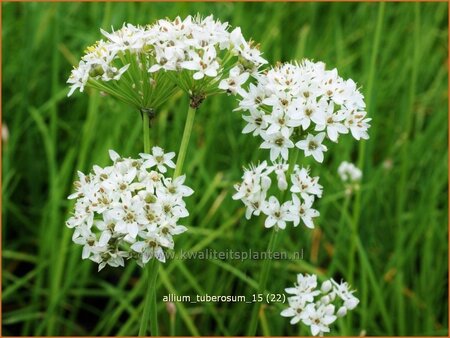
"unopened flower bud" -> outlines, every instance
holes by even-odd
[[[156,196],[152,194],[147,194],[147,196],[145,198],[145,202],[149,203],[153,203],[156,202]]]
[[[337,318],[338,317],[342,317],[346,315],[347,313],[347,308],[345,306],[341,306],[343,307],[340,307],[336,313]]]
[[[172,302],[167,302],[166,305],[167,312],[168,312],[171,317],[172,317],[176,315],[176,307],[174,303]]]
[[[323,282],[321,287],[321,291],[324,293],[328,293],[332,288],[332,286],[331,281],[327,280],[328,281]]]
[[[96,64],[98,65],[92,65],[91,70],[89,72],[89,76],[91,77],[95,77],[100,76],[104,74],[104,71],[100,64]]]
[[[286,177],[279,177],[278,180],[278,188],[282,191],[286,190],[288,186],[288,184],[285,178]]]
[[[321,298],[321,302],[324,304],[329,304],[330,302],[330,297],[327,295],[326,295]]]
[[[270,187],[271,181],[269,177],[263,177],[261,180],[261,185],[263,189],[268,189]]]
[[[352,310],[358,305],[359,301],[356,297],[352,297],[348,299],[344,302],[344,306],[349,310]]]

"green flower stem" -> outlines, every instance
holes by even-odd
[[[297,164],[299,157],[300,152],[301,150],[299,148],[295,147],[293,151],[293,156],[290,157],[289,162],[289,166],[286,175],[286,180],[289,182],[291,180],[291,176],[294,171],[295,165]],[[286,193],[287,193],[287,190],[286,190],[282,192],[283,198]]]
[[[279,233],[278,229],[273,229],[268,246],[266,259],[263,264],[259,282],[258,287],[258,294],[264,294],[265,292],[271,264],[271,259],[268,257],[271,256],[275,249],[278,241]],[[261,305],[261,302],[256,302],[252,312],[249,328],[246,336],[255,336],[257,331],[258,323],[258,318]]]
[[[159,265],[156,258],[152,258],[146,270],[146,278],[148,285],[146,297],[144,305],[143,316],[142,314],[139,330],[139,336],[146,336],[147,334],[148,323],[150,319],[150,329],[151,335],[155,336],[159,335],[157,316],[156,293],[156,284]],[[144,112],[142,115],[143,119],[143,133],[144,153],[150,153],[150,118],[148,114]]]
[[[170,317],[170,336],[174,337],[175,335],[176,337],[175,322],[175,314],[171,314]]]
[[[181,143],[180,146],[174,174],[174,178],[175,178],[181,175],[186,155],[190,137],[191,135],[193,124],[195,118],[196,108],[194,108],[190,105],[188,110],[187,117]]]
[[[142,115],[143,119],[143,135],[144,149],[144,153],[149,154],[150,152],[150,119],[148,114],[147,113],[143,113]]]
[[[159,267],[159,263],[156,258],[152,258],[146,271],[148,283],[148,287],[144,307],[143,314],[141,320],[139,331],[139,336],[146,336],[147,334],[148,323],[150,319],[150,332],[152,336],[158,336],[159,334],[157,318],[156,290],[156,284]]]

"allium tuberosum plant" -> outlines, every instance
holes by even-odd
[[[244,38],[239,27],[233,28],[209,16],[205,18],[188,16],[184,20],[178,17],[174,20],[163,19],[143,27],[125,23],[120,30],[109,32],[101,30],[104,38],[88,48],[78,65],[73,70],[67,82],[71,85],[69,96],[77,89],[81,92],[88,86],[134,107],[142,114],[144,150],[139,159],[123,158],[113,151],[109,152],[114,165],[103,168],[95,166],[89,175],[79,174],[80,180],[75,183],[77,191],[68,198],[77,198],[73,216],[68,220],[67,225],[74,229],[73,241],[83,246],[82,258],[88,258],[98,263],[101,270],[105,265],[124,266],[124,259],[133,259],[142,266],[151,261],[147,276],[149,283],[139,335],[146,335],[149,317],[152,335],[158,335],[155,292],[159,261],[165,262],[164,248],[174,248],[173,236],[186,231],[185,227],[178,224],[178,220],[188,215],[183,199],[194,192],[184,184],[185,177],[181,175],[187,151],[196,111],[207,97],[220,93],[244,93],[241,87],[252,76],[256,76],[261,65],[268,63],[261,56],[258,46]],[[160,147],[154,147],[150,154],[150,123],[164,103],[180,90],[189,96],[186,121],[176,163],[171,162],[175,153],[165,154]],[[173,178],[166,176],[166,166],[174,169]]]
[[[149,318],[153,336],[158,334],[155,292],[159,261],[165,262],[164,250],[174,248],[173,236],[183,233],[188,229],[179,224],[179,220],[189,215],[183,199],[194,191],[183,183],[187,176],[181,176],[196,112],[206,98],[221,92],[236,95],[246,124],[242,133],[250,133],[261,138],[261,148],[270,150],[270,164],[266,161],[246,168],[241,182],[235,185],[236,192],[233,198],[242,200],[246,208],[246,219],[264,214],[266,228],[273,229],[268,251],[276,249],[278,232],[291,224],[295,227],[302,223],[308,228],[314,228],[314,220],[321,213],[312,206],[317,198],[322,197],[322,186],[318,183],[319,177],[310,176],[311,169],[298,164],[300,150],[321,164],[329,146],[326,141],[337,142],[340,134],[350,134],[357,140],[368,138],[369,120],[366,116],[364,99],[353,80],[343,80],[335,70],[325,70],[325,64],[308,61],[280,64],[262,71],[262,66],[267,63],[255,42],[245,40],[239,27],[233,28],[209,16],[205,18],[188,16],[184,19],[160,20],[146,26],[123,25],[121,29],[111,32],[101,31],[104,38],[88,48],[67,82],[71,85],[69,96],[77,89],[82,93],[87,86],[135,107],[142,114],[144,150],[138,159],[122,157],[111,149],[110,154],[113,165],[103,168],[96,166],[87,176],[79,172],[79,181],[75,182],[76,192],[68,197],[76,199],[74,214],[67,222],[68,227],[74,228],[73,242],[83,246],[82,258],[98,262],[99,270],[108,265],[114,267],[123,266],[126,260],[135,260],[141,266],[151,263],[147,273],[148,287],[139,335],[146,335]],[[302,321],[311,327],[313,336],[329,331],[328,327],[336,318],[357,305],[356,298],[351,298],[352,306],[347,306],[352,292],[332,281],[324,282],[321,292],[316,290],[316,276],[299,276],[297,289],[286,289],[295,295],[289,298],[290,308],[282,312],[283,316],[293,317],[292,322]],[[158,113],[158,109],[179,90],[189,96],[186,120],[176,163],[172,161],[174,153],[165,153],[158,145],[150,149],[150,122]],[[262,294],[265,290],[270,269],[269,261],[263,263],[258,289]],[[255,335],[260,304],[256,303],[253,309],[248,334]],[[339,297],[345,302],[335,316],[333,301]],[[175,170],[172,177],[167,176],[167,167]],[[323,292],[319,301],[313,298]]]

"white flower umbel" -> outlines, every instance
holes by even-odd
[[[313,218],[319,216],[319,212],[311,207],[316,197],[320,198],[322,195],[322,187],[318,182],[319,178],[309,176],[309,169],[301,168],[297,165],[294,166],[290,177],[286,177],[289,167],[287,163],[283,162],[276,163],[269,165],[265,161],[256,166],[251,165],[249,169],[244,169],[244,173],[242,177],[242,181],[234,186],[237,192],[233,195],[233,199],[242,201],[246,207],[246,218],[250,219],[252,215],[258,216],[262,213],[266,216],[265,223],[266,228],[286,229],[286,222],[292,222],[295,228],[302,222],[309,228],[314,228]],[[270,196],[273,178],[277,183],[275,188],[282,191],[288,190],[287,199],[282,203],[275,196],[271,195]]]
[[[183,199],[193,193],[192,189],[184,185],[185,176],[180,176],[174,179],[164,176],[168,168],[174,168],[172,160],[176,153],[165,153],[160,147],[153,147],[152,154],[142,154],[140,159],[123,158],[110,149],[110,155],[113,165],[105,167],[94,166],[92,172],[87,175],[79,172],[79,180],[74,183],[77,192],[70,195],[68,199],[76,199],[73,215],[67,220],[67,227],[75,229],[72,238],[75,243],[83,246],[82,258],[91,260],[99,264],[99,270],[106,266],[124,266],[124,259],[135,259],[139,265],[143,266],[152,258],[165,262],[164,250],[174,248],[173,236],[183,233],[187,228],[178,224],[179,219],[189,216]]]
[[[350,195],[355,191],[360,190],[360,182],[362,178],[362,171],[353,164],[345,161],[343,161],[339,166],[337,172],[345,186],[345,194]]]
[[[149,74],[148,69],[155,64],[154,49],[154,44],[157,38],[157,34],[147,27],[135,26],[131,24],[124,24],[122,28],[111,33],[101,30],[104,38],[87,48],[78,65],[73,69],[67,82],[71,85],[68,97],[76,90],[83,92],[85,87],[91,87],[124,102],[130,104],[147,113],[152,113],[178,90],[175,84],[166,77],[159,74]]]
[[[188,15],[184,20],[178,17],[173,20],[163,19],[146,26],[135,26],[131,24],[124,24],[122,28],[111,32],[101,31],[105,38],[88,47],[78,66],[74,68],[67,82],[71,85],[69,96],[77,89],[82,92],[86,86],[90,86],[136,106],[140,109],[155,109],[173,95],[176,85],[194,97],[198,104],[208,95],[223,91],[243,94],[242,86],[248,79],[250,75],[256,75],[260,66],[267,63],[256,45],[251,41],[245,40],[238,26],[231,31],[229,24],[214,19],[212,15],[202,18],[198,15],[193,17]]]
[[[316,275],[309,275],[297,274],[297,283],[292,287],[284,289],[289,294],[288,299],[289,307],[285,309],[281,312],[281,316],[291,318],[290,323],[295,324],[301,321],[305,325],[309,326],[313,336],[322,335],[330,331],[329,326],[340,317],[346,316],[347,312],[354,309],[358,305],[359,301],[353,294],[354,293],[346,282],[338,283],[331,279],[324,281],[319,288]]]
[[[154,55],[156,62],[149,70],[150,74],[162,70],[166,71],[177,84],[181,88],[191,96],[191,100],[200,102],[207,96],[222,91],[232,94],[243,94],[242,85],[248,80],[250,75],[256,75],[260,66],[268,62],[261,55],[258,46],[244,38],[239,27],[232,29],[228,23],[222,23],[211,15],[204,18],[199,15],[193,17],[188,15],[184,20],[179,17],[172,21],[166,19],[160,20],[149,28],[157,37],[154,42]]]
[[[338,173],[340,177],[343,182],[357,182],[361,180],[362,176],[362,171],[353,164],[346,161],[344,161],[339,165],[338,169]]]
[[[368,139],[368,132],[370,118],[366,118],[365,105],[364,99],[353,80],[345,80],[339,76],[336,69],[326,71],[324,63],[320,62],[315,63],[305,59],[300,63],[287,63],[278,65],[261,74],[256,75],[256,85],[250,84],[249,88],[240,92],[239,110],[250,113],[242,115],[247,124],[244,128],[243,133],[253,132],[254,136],[260,135],[263,140],[261,148],[270,149],[271,161],[281,156],[285,161],[288,156],[288,150],[295,146],[304,151],[305,156],[313,156],[316,161],[322,162],[327,148],[323,143],[326,138],[334,142],[338,141],[339,135],[351,133],[356,140]]]

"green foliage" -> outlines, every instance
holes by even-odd
[[[211,13],[234,26],[241,26],[244,35],[260,42],[266,58],[272,62],[306,58],[325,61],[329,68],[336,67],[344,77],[351,77],[361,85],[373,121],[369,140],[360,144],[343,135],[339,144],[331,145],[323,166],[301,159],[312,166],[312,175],[320,175],[325,195],[315,206],[321,212],[316,229],[289,228],[279,237],[279,250],[303,250],[304,260],[274,261],[266,291],[280,293],[294,282],[296,273],[307,272],[351,281],[362,303],[353,313],[333,326],[334,335],[359,335],[363,330],[369,335],[448,335],[447,136],[448,132],[447,107],[447,3],[179,3],[2,3],[3,27],[3,64],[2,121],[8,125],[10,137],[2,146],[3,335],[137,335],[146,290],[142,270],[133,263],[124,269],[107,268],[97,274],[97,264],[81,260],[80,248],[71,242],[71,232],[64,224],[72,205],[66,198],[77,170],[86,171],[94,164],[106,165],[110,147],[126,156],[136,156],[142,149],[141,115],[133,109],[92,91],[67,98],[65,81],[84,48],[100,38],[99,28],[120,27],[124,21],[143,25],[159,18]],[[270,236],[260,220],[245,221],[241,202],[232,200],[233,184],[241,177],[241,166],[268,157],[268,151],[258,149],[260,140],[240,133],[244,125],[233,97],[224,95],[208,98],[197,113],[185,166],[188,184],[197,192],[187,200],[191,216],[184,222],[191,230],[177,238],[176,250],[265,250]],[[160,269],[157,300],[168,294],[252,295],[256,290],[262,261],[173,260]],[[252,305],[244,303],[177,304],[177,313],[171,318],[163,301],[158,302],[161,335],[245,335]],[[180,94],[161,109],[151,131],[152,141],[168,151],[178,151],[186,115],[187,98]],[[262,306],[260,334],[285,335],[310,334],[279,315],[283,303]],[[361,192],[347,199],[335,170],[342,160],[356,161],[363,169],[364,175]]]

